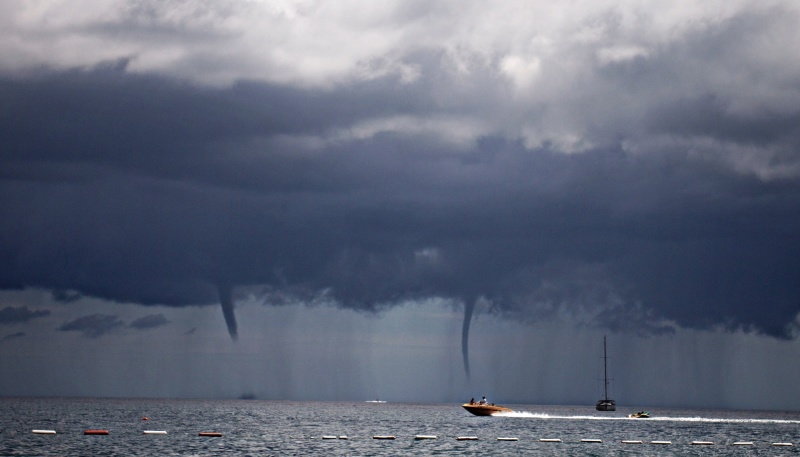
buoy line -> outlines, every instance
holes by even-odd
[[[109,429],[85,429],[83,435],[109,435]],[[766,442],[761,445],[777,447],[794,447],[794,442]],[[695,446],[714,446],[715,442],[702,440],[695,440],[684,444]],[[58,431],[47,429],[33,429],[31,433],[39,435],[56,435]],[[206,431],[200,431],[197,436],[204,437],[223,437],[222,432]],[[348,435],[321,435],[322,440],[348,440]],[[752,441],[736,441],[726,445],[733,446],[759,446]],[[414,435],[412,439],[417,440],[438,440],[438,435]],[[593,438],[583,438],[576,442],[588,444],[592,443],[597,444],[603,443],[603,439]],[[372,435],[373,440],[397,440],[396,435]],[[535,440],[542,443],[563,443],[561,438],[540,438]],[[143,430],[142,433],[146,435],[165,435],[169,433],[164,430]],[[459,441],[478,441],[480,437],[472,435],[454,437]],[[674,441],[664,440],[651,440],[648,444],[657,445],[672,445]],[[498,436],[495,441],[519,441],[519,437]],[[643,440],[620,440],[621,444],[645,444]]]

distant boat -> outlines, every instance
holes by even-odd
[[[386,401],[377,399],[375,400],[369,400],[365,402],[372,403],[386,403]]]
[[[628,416],[630,418],[649,418],[650,416],[650,414],[648,412],[644,411],[640,411],[640,412],[633,413]]]
[[[481,400],[480,402],[471,401],[462,405],[462,407],[471,413],[477,416],[489,416],[497,413],[506,412],[514,412],[509,408],[485,402],[485,400]]]
[[[598,401],[595,408],[599,411],[615,411],[616,407],[615,401],[608,398],[608,385],[609,383],[607,375],[607,363],[606,342],[606,338],[604,335],[604,354],[603,358],[604,362],[604,398]]]

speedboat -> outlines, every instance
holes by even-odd
[[[489,416],[497,413],[506,412],[514,412],[509,408],[508,408],[492,404],[482,403],[466,403],[461,406],[471,413],[477,416]]]
[[[649,418],[650,416],[648,412],[644,411],[640,411],[640,412],[633,413],[628,416],[630,418]]]

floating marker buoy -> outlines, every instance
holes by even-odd
[[[670,441],[651,441],[651,444],[664,445],[669,445],[673,443]]]
[[[343,436],[339,436],[338,439],[342,440],[346,440],[349,438],[345,435],[341,435]]]
[[[560,439],[539,439],[539,442],[548,442],[559,443],[563,441]]]
[[[337,436],[325,435],[323,435],[322,438],[324,440],[328,440],[337,439]]]
[[[640,440],[622,440],[624,441],[620,441],[624,444],[642,444],[642,441]]]
[[[373,439],[380,440],[392,440],[396,439],[396,437],[392,435],[377,435],[373,436]]]
[[[147,417],[142,417],[141,420],[143,421],[147,421],[150,419]]]
[[[90,429],[84,431],[84,435],[107,435],[109,434],[108,430]]]
[[[793,446],[793,443],[789,442],[775,442],[777,443],[772,443],[772,446]]]
[[[456,439],[460,441],[469,440],[478,440],[478,437],[476,436],[460,436],[456,438]]]
[[[733,445],[736,446],[750,446],[754,445],[754,443],[749,441],[741,441],[737,442],[734,442]]]
[[[42,434],[55,435],[56,433],[56,431],[52,430],[32,430],[32,433],[35,434]]]
[[[500,441],[518,441],[518,438],[514,437],[498,437],[497,440]]]
[[[435,435],[416,435],[415,438],[415,440],[433,440],[437,439],[437,436]]]
[[[168,433],[165,431],[148,430],[144,430],[142,434],[146,434],[151,435],[149,434],[156,435],[165,435]]]
[[[218,432],[199,432],[198,436],[209,437],[222,437],[222,433]]]
[[[715,443],[708,441],[694,441],[690,444],[695,445],[712,445]]]
[[[581,442],[586,443],[602,443],[602,440],[598,439],[581,439]]]

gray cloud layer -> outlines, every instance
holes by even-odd
[[[83,336],[89,338],[98,338],[124,326],[124,322],[120,321],[117,316],[113,315],[97,314],[83,316],[63,324],[58,329],[59,331],[66,332],[74,331],[79,333]]]
[[[18,324],[27,322],[35,318],[50,316],[50,310],[39,310],[33,311],[29,310],[27,306],[19,307],[14,307],[8,306],[0,310],[0,325]]]
[[[0,288],[38,287],[136,303],[181,306],[225,302],[230,287],[258,285],[269,302],[326,300],[369,311],[409,298],[444,296],[471,304],[483,297],[490,312],[532,321],[567,313],[582,322],[641,331],[663,331],[671,326],[745,328],[789,338],[800,306],[800,179],[800,78],[790,50],[797,48],[796,11],[782,4],[752,13],[746,11],[684,31],[678,39],[632,37],[621,17],[600,15],[598,39],[573,42],[561,57],[527,52],[453,54],[453,48],[428,45],[407,48],[396,57],[362,59],[369,77],[333,79],[328,85],[311,78],[296,86],[275,75],[260,80],[243,70],[234,84],[210,86],[198,83],[174,66],[169,71],[143,71],[143,57],[111,59],[100,65],[7,72],[0,80]],[[64,331],[103,327],[113,315],[92,323],[71,322]]]
[[[163,326],[168,324],[171,322],[162,314],[150,314],[136,319],[129,324],[129,327],[136,329],[142,330],[155,328]]]
[[[1,338],[0,337],[0,342],[4,342],[13,340],[24,337],[26,334],[23,332],[17,332],[12,334],[6,335]]]

